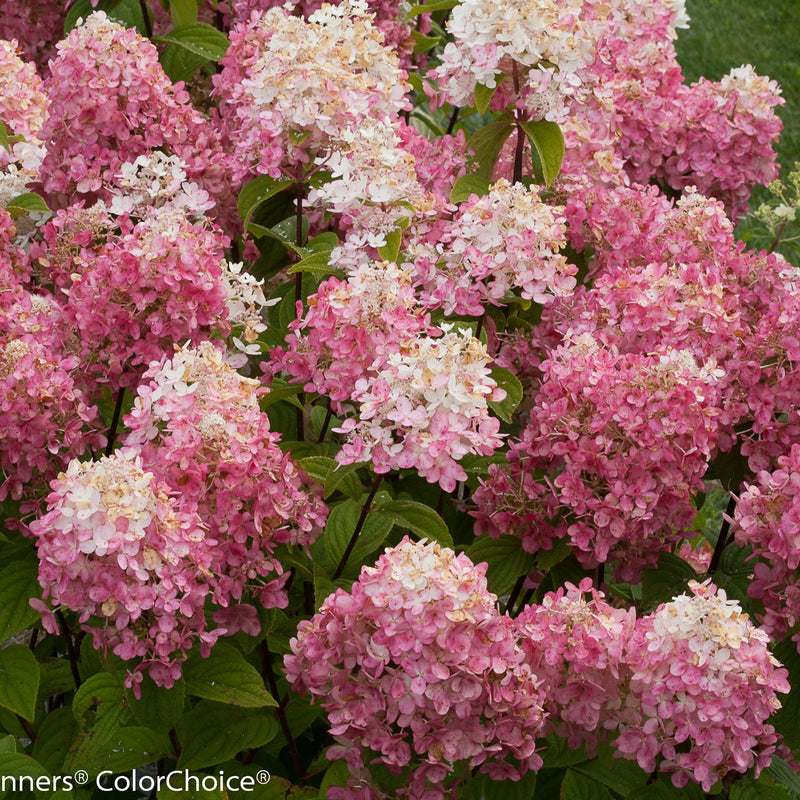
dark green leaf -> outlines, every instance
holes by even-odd
[[[8,131],[6,125],[0,120],[0,146],[1,146],[8,151],[10,150],[9,143]]]
[[[536,554],[536,566],[541,570],[547,571],[565,559],[572,553],[572,549],[566,541],[562,539],[554,541],[552,549],[548,550],[540,549]]]
[[[35,563],[23,561],[15,561],[4,567],[0,573],[0,642],[5,641],[12,636],[26,629],[39,619],[40,614],[30,606],[29,599],[41,597],[41,591],[38,581],[38,569]]]
[[[0,738],[0,753],[17,753],[17,747],[16,738],[12,735],[9,734]]]
[[[178,764],[178,769],[195,770],[216,765],[233,758],[244,750],[260,747],[273,738],[278,732],[278,725],[273,717],[263,712],[202,700],[182,721],[178,732],[182,748]]]
[[[494,781],[485,776],[485,781],[483,785],[483,797],[487,800],[531,800],[535,796],[536,782],[536,772],[528,772],[521,780],[517,781],[510,780]]]
[[[535,559],[533,555],[523,550],[521,539],[510,535],[501,535],[499,539],[494,539],[488,536],[479,536],[466,551],[466,555],[476,564],[485,562],[488,564],[487,579],[490,590],[498,595],[506,594],[511,590],[519,577],[529,574],[534,569]]]
[[[269,387],[269,392],[263,395],[260,399],[260,407],[263,411],[276,402],[294,397],[304,391],[303,384],[297,384],[287,383],[279,379],[273,379]]]
[[[47,769],[53,773],[60,773],[66,754],[78,730],[77,724],[69,707],[65,706],[51,711],[44,719],[37,732],[37,738],[33,750],[34,757]]]
[[[101,717],[116,714],[121,720],[128,715],[123,703],[124,687],[122,680],[117,675],[107,672],[99,672],[85,680],[75,694],[72,707],[75,720],[82,727],[91,726],[93,718],[87,719],[87,715],[93,707],[97,707],[97,716]]]
[[[65,36],[77,25],[79,19],[85,21],[91,13],[97,10],[105,11],[111,18],[115,18],[114,13],[115,9],[121,4],[122,0],[101,0],[93,6],[91,0],[77,0],[71,4],[64,20],[64,32]]]
[[[477,130],[470,138],[467,144],[468,149],[473,149],[475,161],[478,166],[477,174],[487,180],[491,182],[496,161],[503,146],[514,129],[514,119],[507,115],[503,116]]]
[[[355,531],[361,512],[361,504],[354,500],[347,499],[331,508],[322,537],[328,562],[334,571],[337,567],[346,548]]]
[[[176,27],[165,35],[151,37],[154,42],[166,44],[175,44],[184,48],[189,52],[215,62],[220,61],[225,55],[230,44],[225,34],[208,24],[200,22],[193,22]]]
[[[568,769],[564,777],[561,788],[560,800],[610,800],[610,795],[605,786],[586,775],[579,772],[573,769]]]
[[[800,793],[800,779],[783,759],[774,756],[771,763],[765,770],[778,784],[787,788],[796,793]]]
[[[116,774],[149,764],[170,753],[172,748],[166,733],[158,733],[150,728],[142,726],[132,726],[128,727],[120,727],[93,758],[88,758],[80,765],[92,775],[108,769]]]
[[[253,214],[262,203],[293,185],[293,180],[285,179],[276,179],[265,175],[258,177],[244,185],[238,194],[237,206],[239,214],[243,220],[244,227],[248,230],[248,225]]]
[[[419,536],[447,547],[453,548],[453,540],[445,522],[432,508],[422,503],[411,500],[400,499],[388,501],[380,505],[378,510],[390,516],[398,526],[406,528]]]
[[[40,672],[38,663],[32,652],[23,645],[12,645],[0,650],[0,705],[29,721],[33,721],[35,716],[36,702],[40,679]]]
[[[203,658],[198,654],[193,654],[186,662],[183,669],[183,674],[188,694],[237,706],[250,707],[277,706],[277,702],[267,691],[259,674],[236,649],[224,643],[218,643],[211,652],[208,658]]]
[[[212,63],[207,58],[190,52],[175,44],[170,44],[165,46],[159,57],[159,60],[164,71],[173,83],[189,81],[204,65]]]
[[[378,249],[379,257],[385,261],[396,262],[399,254],[402,242],[403,230],[400,226],[386,236],[386,244]]]
[[[460,203],[468,199],[473,195],[484,196],[489,193],[490,183],[489,179],[483,176],[474,174],[473,175],[467,174],[456,179],[450,194],[450,201],[453,203]]]
[[[650,609],[661,603],[666,602],[685,592],[689,581],[698,578],[697,574],[691,566],[674,554],[667,552],[662,552],[659,557],[658,568],[644,570],[642,581],[642,603],[646,609]]]
[[[50,773],[33,757],[20,753],[0,753],[0,776],[11,778],[24,779],[17,782],[17,793],[10,787],[11,781],[7,781],[7,786],[5,791],[0,790],[0,797],[6,797],[10,791],[11,800],[15,800],[14,795],[18,796],[27,789],[32,790],[36,788],[36,779],[40,777],[47,778]]]
[[[443,40],[438,36],[426,36],[418,31],[414,30],[412,33],[415,41],[414,52],[416,54],[427,52],[441,42]]]
[[[614,752],[610,746],[605,744],[600,746],[597,757],[572,766],[575,770],[590,777],[623,796],[646,784],[649,777],[647,773],[641,770],[636,762],[623,760],[614,756]]]
[[[534,122],[528,121],[519,121],[519,124],[525,132],[536,152],[542,169],[544,185],[549,187],[558,175],[563,161],[565,149],[563,134],[558,124],[544,120]]]
[[[171,688],[167,689],[157,685],[147,675],[140,685],[140,697],[136,698],[131,689],[125,689],[125,703],[138,723],[157,731],[167,731],[174,727],[182,715],[185,701],[185,685],[183,679],[178,679]]]
[[[506,397],[500,401],[487,400],[487,402],[492,411],[505,422],[510,423],[513,418],[513,413],[523,398],[523,388],[518,378],[510,371],[502,367],[494,366],[491,370],[491,377],[495,380],[499,387],[506,391]]]

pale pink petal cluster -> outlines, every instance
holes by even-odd
[[[350,593],[339,589],[324,601],[317,616],[301,622],[284,664],[293,689],[310,695],[324,706],[336,744],[328,753],[329,758],[345,758],[353,778],[341,798],[355,798],[369,776],[368,752],[394,774],[402,774],[407,780],[397,796],[417,800],[443,800],[454,764],[466,761],[469,767],[489,774],[494,779],[517,778],[542,766],[534,741],[543,725],[542,695],[515,637],[513,620],[496,611],[496,597],[487,591],[484,564],[475,565],[466,557],[434,543],[415,543],[406,538],[396,547],[386,551],[374,567],[365,567]]]
[[[233,180],[241,180],[250,173],[278,176],[298,162],[307,162],[311,154],[327,152],[329,142],[371,120],[396,119],[398,111],[406,107],[404,96],[408,88],[396,54],[385,45],[365,0],[346,0],[338,6],[325,4],[307,18],[293,15],[291,8],[272,8],[234,27],[231,33],[231,45],[214,80],[214,94],[218,98],[221,123],[230,151],[236,154]]]
[[[410,265],[423,303],[432,307],[441,306],[446,314],[482,315],[487,304],[503,305],[511,292],[543,305],[556,297],[570,294],[575,286],[576,267],[568,263],[560,251],[566,244],[565,224],[559,208],[542,202],[535,187],[529,188],[500,179],[485,196],[473,195],[460,206],[452,221],[418,227],[407,246],[401,263]]]
[[[521,644],[529,666],[541,681],[545,712],[549,713],[543,733],[553,732],[566,740],[571,748],[578,749],[583,743],[590,758],[596,753],[597,747],[630,713],[625,711],[625,690],[629,672],[627,662],[629,645],[635,626],[635,611],[614,608],[606,601],[603,594],[592,587],[591,579],[585,577],[577,587],[570,583],[544,596],[541,603],[528,606],[516,619]]]
[[[592,61],[593,40],[581,17],[583,0],[516,0],[510,3],[497,0],[466,0],[454,8],[447,22],[447,29],[456,39],[444,47],[441,66],[432,71],[438,82],[440,99],[458,106],[473,106],[476,86],[481,85],[493,89],[501,84],[492,105],[501,110],[509,101],[515,102],[538,119],[561,120],[567,112],[566,98],[574,94],[581,81],[581,72]]]
[[[781,706],[776,694],[788,692],[787,672],[768,651],[768,633],[753,625],[736,600],[728,600],[725,592],[708,583],[689,582],[690,592],[660,606],[651,614],[638,620],[628,649],[632,673],[627,701],[630,711],[641,716],[637,722],[624,721],[613,745],[621,756],[636,761],[643,770],[672,772],[672,782],[680,787],[692,779],[706,791],[730,772],[746,773],[753,768],[756,776],[769,764],[779,736],[765,720]]]
[[[774,472],[759,471],[757,483],[746,483],[736,506],[733,528],[738,546],[751,548],[758,559],[753,566],[755,577],[747,591],[764,604],[763,626],[773,638],[783,639],[800,619],[800,581],[796,578],[800,563],[800,444],[794,443],[787,455],[778,458]],[[800,645],[800,634],[795,634],[793,638]]]
[[[136,455],[128,451],[85,464],[76,460],[53,482],[46,515],[30,524],[36,539],[40,563],[39,576],[45,602],[35,601],[48,631],[58,634],[59,628],[52,609],[63,607],[76,611],[92,636],[97,649],[111,648],[121,658],[138,662],[128,675],[127,684],[137,686],[145,669],[159,684],[169,688],[180,675],[180,663],[196,641],[207,654],[221,631],[207,629],[203,608],[215,582],[210,572],[212,544],[205,527],[197,513],[182,506],[168,486],[144,469]]]
[[[337,432],[347,434],[348,440],[336,458],[344,464],[370,460],[374,471],[379,474],[395,469],[413,468],[430,483],[438,483],[444,491],[453,491],[458,481],[465,480],[468,475],[458,463],[467,454],[489,455],[502,444],[499,419],[490,414],[488,400],[500,401],[507,395],[490,375],[490,358],[484,345],[468,331],[453,332],[450,325],[442,324],[442,337],[433,338],[421,336],[399,351],[387,355],[385,364],[371,376],[357,379],[351,398],[358,408],[358,416],[347,418]]]

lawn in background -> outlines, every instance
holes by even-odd
[[[689,28],[678,31],[677,52],[687,82],[693,82],[702,76],[716,81],[733,68],[749,63],[761,74],[778,81],[782,88],[786,105],[777,110],[785,125],[778,148],[781,175],[785,175],[794,162],[800,161],[800,0],[687,0],[687,11],[691,19]],[[753,199],[762,195],[758,191]]]

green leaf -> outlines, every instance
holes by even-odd
[[[260,407],[263,411],[273,404],[279,401],[294,397],[304,391],[304,386],[300,384],[287,383],[279,379],[273,379],[269,387],[269,392],[263,395],[260,399]]]
[[[17,781],[17,793],[12,789],[10,780],[6,780],[6,791],[0,790],[0,797],[6,797],[10,791],[12,800],[16,794],[18,798],[26,789],[35,790],[37,778],[48,778],[51,774],[33,757],[20,753],[0,753],[0,776],[9,778],[25,779]]]
[[[97,774],[102,771],[109,770],[117,774],[153,763],[163,756],[171,753],[172,748],[168,736],[143,726],[119,727],[106,742],[106,746],[102,747],[93,757],[89,757],[80,765],[91,774]]]
[[[335,491],[341,487],[347,496],[352,496],[352,492],[361,486],[361,482],[353,475],[357,470],[366,465],[365,463],[352,463],[354,464],[343,465],[335,464],[335,466],[328,474],[324,481],[323,494],[323,499],[327,499]]]
[[[6,125],[0,120],[0,146],[10,152],[8,131]]]
[[[512,421],[514,412],[523,398],[523,387],[517,377],[510,371],[502,367],[494,366],[491,370],[491,377],[495,380],[499,387],[506,391],[506,397],[500,401],[487,400],[487,403],[493,412],[504,421],[508,423]]]
[[[97,706],[97,718],[116,714],[121,720],[128,715],[123,703],[124,687],[121,677],[108,672],[101,672],[91,676],[81,684],[74,697],[72,707],[75,720],[83,728],[92,725],[90,720],[87,724],[86,716],[93,707]]]
[[[489,109],[491,100],[499,85],[497,81],[494,88],[490,88],[482,84],[477,84],[475,90],[475,109],[480,114],[485,114]]]
[[[165,44],[175,44],[194,54],[218,63],[225,55],[229,46],[229,42],[225,34],[208,24],[200,22],[192,22],[177,27],[165,35],[152,37],[153,42]]]
[[[65,706],[56,709],[47,714],[38,729],[36,741],[33,750],[33,756],[47,769],[53,773],[57,773],[61,771],[67,753],[78,730],[78,726],[74,718],[70,706]]]
[[[417,54],[426,52],[434,47],[442,41],[441,37],[437,36],[427,36],[415,30],[411,32],[415,40],[414,53]]]
[[[29,213],[48,213],[50,210],[41,196],[31,192],[18,195],[6,204],[5,208],[13,218]]]
[[[674,554],[667,552],[663,552],[659,555],[658,568],[644,570],[641,584],[642,588],[642,605],[647,609],[653,608],[659,604],[671,600],[685,591],[689,580],[697,579],[697,574],[689,564]]]
[[[247,231],[258,239],[266,237],[273,239],[281,243],[284,247],[302,258],[306,257],[310,254],[307,249],[296,244],[296,218],[293,216],[282,220],[270,228],[256,223],[251,223],[246,226]],[[304,238],[308,230],[308,218],[304,216],[302,223]]]
[[[312,252],[317,252],[330,251],[337,247],[339,243],[338,235],[331,231],[326,231],[317,235],[307,242],[306,249]]]
[[[361,513],[361,504],[353,499],[347,499],[332,507],[328,516],[322,536],[325,549],[325,553],[332,570],[336,569],[347,546],[357,526]]]
[[[543,181],[546,187],[550,186],[558,175],[563,161],[565,149],[563,134],[558,124],[544,120],[538,121],[518,121],[530,141],[538,156],[541,165]]]
[[[16,738],[10,734],[0,738],[0,753],[17,753],[17,747]]]
[[[265,175],[258,177],[244,185],[239,193],[237,201],[238,214],[243,218],[244,229],[248,229],[248,225],[253,214],[258,207],[267,200],[288,188],[294,183],[290,179],[276,179]]]
[[[481,796],[487,800],[530,800],[535,796],[536,782],[536,772],[528,772],[521,780],[517,781],[510,780],[494,781],[484,775],[483,791]]]
[[[645,772],[641,770],[636,762],[623,760],[614,756],[614,752],[610,746],[604,743],[600,746],[597,756],[592,759],[573,765],[574,770],[584,774],[601,783],[624,797],[636,789],[645,785],[649,777]]]
[[[344,277],[344,272],[338,268],[330,266],[330,251],[320,251],[310,255],[297,262],[287,269],[287,274],[295,274],[301,272],[316,275],[320,277],[326,277],[333,275],[341,278]]]
[[[777,659],[788,671],[788,681],[793,690],[789,694],[780,696],[782,707],[775,712],[770,718],[770,722],[779,733],[783,735],[785,744],[794,750],[800,748],[800,695],[800,654],[795,643],[790,640],[775,646],[774,655]]]
[[[554,566],[567,558],[572,553],[572,549],[566,541],[562,539],[554,540],[552,549],[548,550],[540,549],[536,554],[536,564],[537,568],[544,571],[548,571]]]
[[[261,747],[273,738],[280,728],[274,718],[261,711],[256,712],[252,710],[203,700],[182,721],[178,731],[182,748],[178,764],[178,769],[195,770],[216,765],[233,758],[244,750]]]
[[[198,654],[191,655],[184,665],[183,674],[188,694],[237,706],[250,707],[277,706],[275,699],[268,693],[258,672],[236,649],[223,643],[218,643],[212,650],[208,658],[203,658]]]
[[[0,641],[5,641],[12,636],[26,629],[39,619],[40,614],[29,605],[29,598],[40,598],[41,591],[38,581],[38,569],[36,564],[23,561],[17,561],[9,564],[0,571]]]
[[[172,23],[175,28],[197,22],[198,9],[196,0],[169,0]]]
[[[535,557],[523,550],[521,540],[517,537],[505,534],[498,539],[494,539],[488,536],[478,536],[466,551],[466,555],[476,564],[486,562],[488,566],[487,575],[488,584],[491,591],[498,595],[503,595],[511,590],[518,578],[531,572],[535,564]]]
[[[787,788],[796,793],[800,793],[800,779],[783,759],[774,756],[771,763],[765,770],[778,784]]]
[[[752,476],[747,458],[742,455],[739,445],[727,452],[718,454],[710,464],[710,470],[720,481],[723,487],[730,492],[738,493],[742,481]]]
[[[423,4],[418,4],[413,6],[407,15],[407,19],[411,19],[424,13],[432,12],[451,9],[458,4],[458,0],[432,0],[432,2]]]
[[[385,261],[396,262],[399,254],[402,242],[403,231],[402,227],[398,227],[386,236],[386,244],[378,248],[378,252],[381,259]]]
[[[33,722],[35,716],[36,702],[40,679],[40,672],[38,663],[32,652],[26,647],[22,645],[12,645],[0,651],[0,705],[27,720]]]
[[[460,203],[468,199],[473,195],[484,196],[489,193],[490,187],[490,183],[489,179],[483,176],[475,174],[467,174],[456,179],[450,194],[450,201],[453,203]]]
[[[568,769],[564,777],[561,788],[560,800],[610,800],[611,796],[605,786],[589,777],[572,769]]]
[[[136,698],[131,689],[125,689],[125,702],[134,717],[139,724],[157,731],[167,731],[174,727],[183,714],[185,699],[185,684],[182,678],[178,679],[170,689],[166,689],[155,684],[149,676],[145,676],[140,686],[140,697]]]
[[[379,511],[390,516],[396,525],[408,529],[419,536],[447,547],[453,548],[453,539],[445,522],[434,509],[422,503],[413,500],[400,499],[387,501],[378,507]]]
[[[508,115],[503,116],[477,130],[470,138],[467,144],[468,148],[474,151],[474,157],[478,167],[477,174],[491,182],[496,162],[502,148],[514,129],[514,119]]]

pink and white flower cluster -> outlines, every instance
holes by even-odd
[[[336,459],[343,464],[371,461],[373,470],[379,474],[395,469],[413,468],[430,483],[438,483],[444,491],[453,491],[458,481],[465,480],[468,475],[458,463],[467,454],[491,455],[502,443],[499,420],[489,414],[488,400],[500,401],[507,395],[490,375],[490,359],[484,345],[467,331],[453,332],[448,325],[442,325],[443,334],[440,338],[421,337],[398,352],[389,354],[374,376],[357,380],[351,398],[358,406],[358,418],[348,417],[337,431],[348,435],[348,439]]]
[[[534,741],[544,722],[542,693],[516,639],[513,620],[500,614],[486,586],[485,565],[475,565],[466,557],[434,543],[413,543],[406,537],[398,546],[387,550],[374,567],[365,567],[350,592],[339,589],[324,601],[317,616],[301,622],[284,664],[293,689],[309,694],[325,707],[336,743],[328,752],[329,759],[344,758],[353,777],[336,797],[377,797],[364,756],[370,752],[392,772],[407,779],[397,797],[432,800],[445,797],[448,778],[459,761],[496,779],[517,778],[542,766]]]
[[[615,573],[624,580],[637,581],[643,566],[656,563],[659,552],[687,535],[695,513],[691,495],[699,489],[716,444],[719,412],[718,371],[713,361],[700,366],[688,351],[672,350],[646,356],[620,353],[614,346],[604,347],[589,334],[580,334],[553,350],[541,366],[542,381],[527,429],[509,451],[518,453],[507,466],[512,477],[506,477],[504,467],[492,466],[488,482],[475,495],[481,527],[494,536],[507,532],[493,521],[497,510],[508,514],[507,484],[519,482],[524,498],[513,528],[528,550],[549,549],[554,532],[552,525],[537,526],[540,516],[553,517],[554,502],[546,497],[551,492],[559,508],[558,536],[567,536],[579,560],[588,567],[615,560]],[[538,470],[543,475],[536,483],[514,474]],[[505,526],[509,520],[505,515],[497,520]]]
[[[170,687],[179,677],[186,652],[197,642],[205,654],[220,635],[261,630],[253,600],[266,607],[286,607],[285,572],[274,551],[281,542],[308,547],[323,528],[327,509],[310,481],[281,450],[257,399],[264,393],[258,381],[240,376],[209,341],[195,350],[183,348],[170,359],[154,362],[143,377],[132,413],[125,419],[130,431],[123,448],[110,458],[82,464],[76,461],[53,484],[46,514],[31,525],[40,556],[40,580],[51,603],[79,612],[84,628],[93,635],[96,648],[110,648],[123,659],[136,661],[128,675],[127,682],[137,688],[145,671],[160,685]],[[204,608],[211,601],[214,623],[207,619]],[[48,608],[49,626],[56,625]]]

